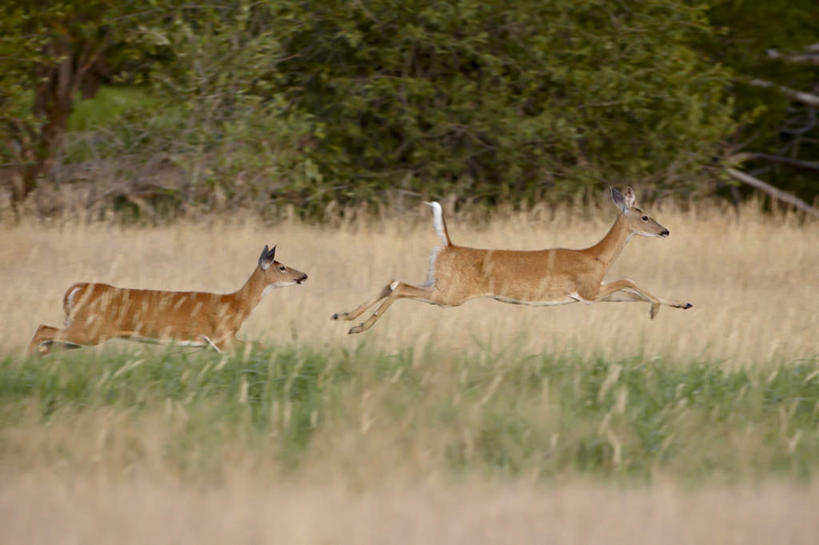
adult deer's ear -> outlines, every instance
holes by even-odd
[[[611,195],[611,199],[614,204],[620,209],[621,213],[626,213],[630,207],[626,203],[626,197],[624,197],[622,193],[613,187],[610,187]]]
[[[626,188],[625,197],[625,205],[629,208],[635,207],[636,196],[634,190],[630,186]]]

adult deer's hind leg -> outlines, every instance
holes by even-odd
[[[372,327],[377,320],[382,316],[394,301],[403,298],[412,298],[425,302],[434,303],[434,287],[420,287],[398,281],[394,281],[386,287],[390,290],[383,302],[369,318],[360,324],[352,328],[347,332],[350,334],[360,333]]]
[[[369,308],[391,294],[393,290],[391,286],[395,283],[387,284],[379,293],[376,297],[363,303],[350,312],[334,313],[331,318],[333,320],[353,320],[359,316]]]

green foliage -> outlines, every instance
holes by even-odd
[[[662,190],[705,189],[713,182],[708,168],[729,144],[816,161],[815,132],[799,133],[810,113],[775,91],[744,84],[756,76],[809,92],[817,80],[817,69],[766,57],[769,47],[788,54],[818,42],[816,3],[809,0],[767,2],[718,0],[700,5],[685,1],[527,0],[513,3],[460,0],[446,3],[412,0],[233,2],[190,3],[168,0],[139,3],[13,0],[0,24],[0,161],[20,167],[28,185],[59,170],[45,167],[55,161],[123,161],[119,185],[128,186],[130,164],[164,161],[175,169],[170,190],[181,195],[179,201],[208,210],[236,206],[294,205],[303,215],[321,216],[329,206],[454,196],[461,202],[526,204],[626,182]],[[75,96],[92,97],[99,84],[145,97],[141,108],[111,109],[111,96],[85,103]],[[812,197],[810,180],[791,167],[776,164],[766,179]],[[64,140],[60,133],[73,104],[80,109],[69,125],[75,134]],[[134,176],[134,193],[146,196]]]
[[[119,86],[114,100],[128,99],[127,93],[142,93],[146,100],[126,116],[113,116],[95,130],[110,134],[102,151],[96,144],[93,152],[115,157],[126,154],[147,157],[165,157],[174,166],[183,170],[187,179],[182,189],[188,201],[211,208],[258,203],[260,208],[269,205],[269,196],[277,184],[299,174],[305,161],[298,148],[300,140],[310,133],[309,119],[284,101],[277,86],[277,63],[282,54],[276,36],[270,32],[270,12],[265,6],[248,2],[201,5],[167,2],[161,16],[140,30],[140,48],[154,59],[149,69],[130,76],[130,83],[146,83],[138,90]],[[86,110],[103,111],[108,105],[99,97],[89,102]],[[76,157],[89,156],[80,140]],[[73,118],[88,117],[87,113],[78,112]]]
[[[81,414],[107,410],[139,420],[140,415],[165,412],[164,425],[172,434],[153,427],[152,435],[163,437],[167,463],[193,479],[208,479],[226,470],[232,447],[287,472],[310,469],[311,462],[343,470],[349,464],[362,465],[361,456],[373,449],[397,472],[413,466],[412,452],[426,452],[424,472],[441,470],[461,474],[536,475],[546,478],[568,473],[647,479],[657,471],[693,482],[755,478],[773,473],[807,478],[819,468],[819,361],[798,362],[764,369],[726,370],[712,362],[680,363],[634,359],[617,362],[578,359],[569,355],[443,357],[433,352],[415,356],[410,350],[393,355],[356,351],[320,351],[308,348],[283,348],[239,357],[173,349],[151,353],[96,356],[88,352],[73,352],[35,361],[0,360],[0,432],[18,423],[23,407],[39,406],[37,426],[68,425]],[[15,455],[11,441],[0,452],[7,466]],[[144,445],[136,444],[131,462],[137,464]],[[345,446],[356,445],[354,459],[345,458]],[[70,458],[71,443],[60,447]]]
[[[5,6],[3,21],[0,25],[0,58],[4,62],[0,74],[0,159],[17,171],[17,177],[11,185],[11,200],[16,209],[52,169],[63,146],[69,117],[76,95],[92,96],[113,65],[119,70],[126,63],[135,59],[140,54],[129,46],[135,35],[135,22],[153,10],[146,10],[132,2],[113,2],[106,0],[39,2],[28,0],[9,0]]]
[[[335,179],[341,184],[331,195],[342,201],[379,200],[387,192],[440,197],[453,193],[465,200],[538,201],[546,191],[567,192],[620,179],[665,185],[680,184],[709,157],[720,138],[731,131],[730,102],[723,92],[729,76],[721,67],[708,64],[692,50],[691,43],[710,32],[702,10],[683,2],[627,3],[561,1],[501,3],[468,0],[443,4],[419,1],[380,0],[363,3],[328,1],[316,3],[281,2],[276,16],[277,34],[287,58],[280,66],[290,97],[312,115],[325,132],[320,145],[312,154],[325,179]]]
[[[16,101],[18,113],[32,98],[36,69],[59,62],[62,54],[40,54],[56,27],[72,55],[81,56],[85,47],[104,47],[105,82],[154,87],[143,113],[124,122],[117,114],[105,119],[102,108],[93,129],[106,146],[92,150],[71,149],[67,160],[83,160],[99,152],[104,158],[165,156],[187,174],[187,200],[213,206],[273,201],[297,205],[306,214],[320,214],[329,203],[385,202],[404,196],[441,197],[452,194],[465,201],[526,203],[621,180],[663,186],[696,184],[696,168],[708,161],[720,139],[732,130],[726,72],[695,54],[692,45],[711,33],[702,9],[677,0],[656,3],[559,0],[510,4],[469,0],[448,3],[384,0],[352,3],[328,0],[307,4],[294,0],[273,3],[219,2],[203,5],[166,0],[139,7],[131,4],[65,2],[37,10],[21,0],[4,23],[10,32],[2,43],[8,57],[21,59],[0,83],[0,94]],[[89,133],[89,126],[74,120],[72,127]],[[91,117],[83,111],[75,119]]]
[[[227,200],[240,204],[257,201],[267,204],[269,195],[277,185],[297,175],[304,162],[297,145],[310,131],[308,118],[285,101],[278,85],[278,63],[283,54],[276,35],[270,28],[271,11],[264,5],[241,2],[232,6],[180,8],[174,15],[173,22],[155,33],[163,32],[174,58],[169,64],[156,66],[152,77],[161,93],[173,103],[181,101],[185,116],[182,127],[170,136],[175,141],[170,147],[173,153],[181,153],[191,170],[204,166],[202,197],[216,192]]]
[[[99,130],[116,126],[125,119],[132,120],[140,116],[144,116],[161,105],[159,100],[143,88],[135,87],[122,87],[102,86],[93,99],[76,99],[72,115],[69,120],[69,130],[79,132]]]
[[[701,46],[708,56],[732,70],[735,76],[730,92],[734,98],[734,118],[739,124],[737,133],[729,139],[732,146],[747,151],[765,152],[808,161],[819,161],[819,132],[812,109],[793,101],[774,87],[762,88],[748,84],[750,79],[757,78],[800,91],[816,94],[819,81],[819,67],[792,62],[782,57],[802,53],[809,46],[819,43],[819,4],[813,0],[773,0],[764,2],[749,0],[717,0],[707,12],[711,25],[719,31],[710,34]],[[802,170],[775,163],[761,162],[748,167],[760,172],[759,176],[778,187],[795,192],[810,202],[819,191],[815,172]],[[771,49],[779,53],[780,57],[769,55]]]
[[[18,144],[31,139],[40,122],[36,119],[32,110],[36,69],[37,66],[48,61],[43,49],[48,41],[47,26],[47,18],[35,16],[27,9],[29,2],[14,2],[5,8],[3,17],[0,17],[0,159],[4,162],[30,160],[31,150],[24,149]]]

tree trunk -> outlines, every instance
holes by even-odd
[[[69,43],[64,40],[56,40],[47,46],[46,51],[49,57],[61,59],[58,64],[41,67],[40,72],[41,83],[36,87],[33,108],[34,116],[45,121],[38,131],[30,130],[31,136],[27,141],[28,153],[22,153],[26,156],[19,168],[19,178],[12,182],[11,203],[16,216],[19,217],[19,207],[31,192],[35,190],[43,176],[48,174],[54,166],[54,161],[63,142],[67,129],[68,119],[73,107],[73,97],[77,87],[79,73],[74,67],[75,59]]]

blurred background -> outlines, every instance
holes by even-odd
[[[445,2],[381,0],[184,1],[180,0],[4,0],[0,29],[0,393],[0,543],[354,543],[563,543],[811,543],[817,541],[819,501],[819,220],[819,4],[814,0],[469,0]],[[330,315],[354,308],[394,279],[423,283],[436,238],[426,200],[441,200],[454,243],[485,248],[588,248],[603,236],[617,216],[606,187],[635,187],[639,205],[672,232],[668,240],[634,237],[605,280],[628,277],[658,296],[694,302],[691,310],[665,308],[651,321],[647,303],[534,308],[483,300],[448,309],[402,300],[368,333],[353,335]],[[276,259],[311,275],[306,285],[275,290],[261,302],[238,336],[263,343],[263,350],[226,354],[118,341],[35,359],[21,354],[38,324],[63,324],[62,295],[76,281],[99,281],[125,287],[230,292],[246,281],[264,244],[278,244]]]
[[[607,184],[631,183],[641,188],[644,201],[671,195],[688,199],[714,195],[737,204],[755,190],[813,213],[819,185],[819,4],[812,0],[623,2],[559,0],[425,2],[415,0],[230,2],[191,3],[178,0],[131,2],[100,0],[41,2],[8,0],[0,26],[0,210],[5,218],[28,216],[99,218],[151,221],[242,207],[272,218],[288,210],[313,219],[357,208],[405,207],[423,198],[452,199],[456,207],[464,204],[530,206],[536,203],[593,198]]]

